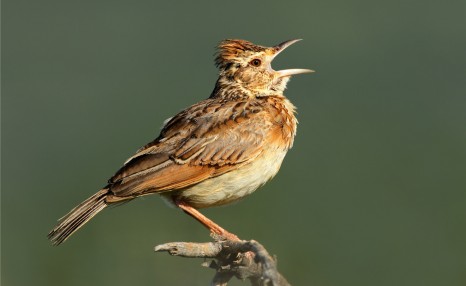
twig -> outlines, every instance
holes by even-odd
[[[210,285],[221,286],[227,285],[228,281],[233,277],[243,280],[248,278],[253,286],[288,286],[290,285],[282,275],[277,270],[276,262],[262,245],[256,241],[252,240],[248,241],[244,240],[240,241],[222,240],[218,237],[214,237],[216,242],[199,243],[189,242],[172,242],[163,244],[156,246],[154,250],[157,252],[167,251],[171,256],[177,256],[193,258],[214,258],[214,261],[202,263],[203,266],[215,269],[216,273]]]

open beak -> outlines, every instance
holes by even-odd
[[[280,70],[275,72],[278,74],[278,77],[285,77],[294,75],[299,74],[316,72],[314,70],[306,69],[287,69],[285,70]],[[272,59],[274,58],[284,50],[288,47],[297,42],[303,40],[301,39],[296,39],[292,40],[286,41],[275,46],[272,48],[275,50],[275,54],[274,54]]]

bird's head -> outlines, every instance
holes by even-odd
[[[271,66],[273,59],[286,48],[299,41],[299,39],[287,41],[272,47],[268,47],[260,46],[244,40],[234,39],[228,39],[221,42],[218,47],[215,62],[220,71],[220,75],[219,82],[225,85],[233,84],[243,89],[248,93],[258,96],[266,96],[276,94],[281,94],[286,87],[288,81],[292,75],[304,73],[309,73],[314,71],[307,69],[288,69],[275,71]]]

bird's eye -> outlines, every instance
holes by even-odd
[[[254,59],[250,61],[250,64],[255,67],[257,67],[261,65],[261,60],[259,59]]]

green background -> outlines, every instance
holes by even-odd
[[[135,150],[157,136],[163,120],[210,94],[217,76],[213,61],[214,46],[223,38],[242,38],[264,45],[273,45],[292,38],[305,39],[281,54],[274,64],[274,68],[312,68],[316,74],[297,76],[290,82],[286,94],[298,108],[299,129],[294,148],[290,151],[277,177],[256,193],[236,205],[205,210],[205,214],[244,239],[256,239],[279,258],[279,268],[293,285],[466,285],[466,279],[466,95],[466,26],[464,1],[328,1],[35,1],[10,0],[2,2],[2,286],[34,285],[207,285],[214,271],[200,267],[202,260],[182,259],[152,252],[153,245],[171,241],[209,241],[208,233],[203,227],[182,212],[168,207],[156,196],[146,197],[117,208],[106,209],[60,247],[52,247],[45,237],[58,218],[104,185],[106,181]]]

